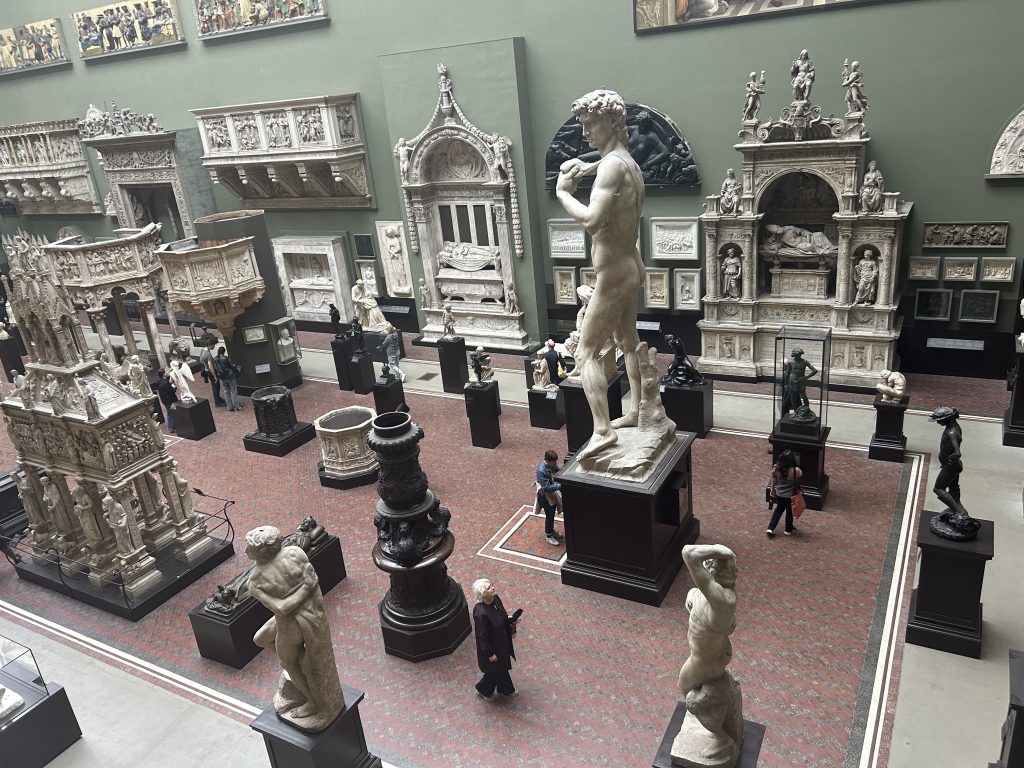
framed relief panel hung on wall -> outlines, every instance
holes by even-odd
[[[954,257],[946,256],[943,261],[943,265],[942,276],[944,281],[974,281],[977,276],[977,267],[978,261],[977,257]]]
[[[966,289],[961,292],[958,319],[963,322],[995,323],[998,310],[1000,292],[996,290],[980,290]]]
[[[588,286],[594,288],[596,285],[597,278],[595,269],[592,267],[581,267],[579,270],[579,284]]]
[[[171,45],[185,45],[175,0],[152,0],[144,3],[134,2],[107,3],[92,8],[71,14],[72,23],[77,35],[80,56],[86,61],[144,51]]]
[[[0,29],[0,76],[14,72],[36,69],[40,70],[60,66],[71,66],[59,18],[49,18],[17,25],[12,28]]]
[[[696,260],[700,259],[699,218],[673,218],[655,217],[650,219],[651,247],[651,259],[656,260]]]
[[[914,256],[909,258],[908,275],[908,280],[938,280],[940,276],[941,257]]]
[[[1014,278],[1016,263],[1016,257],[981,257],[981,265],[980,280],[984,282],[1013,282]]]
[[[644,286],[644,304],[649,309],[670,309],[670,285],[669,278],[670,270],[661,268],[647,268]]]
[[[549,252],[552,259],[572,260],[587,260],[585,231],[582,225],[572,219],[549,219],[547,223]]]
[[[935,320],[948,321],[950,317],[952,300],[952,290],[946,289],[918,289],[916,293],[914,318],[922,320]]]
[[[381,297],[381,289],[376,259],[355,259],[356,277],[357,280],[362,280],[365,287],[373,297]]]
[[[274,344],[275,355],[278,363],[282,365],[296,361],[301,355],[294,319],[290,317],[285,317],[268,323],[271,329],[271,339]]]
[[[578,304],[577,293],[576,267],[553,267],[554,299],[555,303],[559,305],[570,305],[574,306]]]
[[[979,249],[1003,249],[1007,246],[1008,222],[926,222],[924,226],[922,247],[930,249],[958,249],[962,248]]]
[[[244,343],[251,344],[262,343],[267,341],[267,333],[264,325],[256,325],[242,328],[242,332]]]
[[[674,288],[674,308],[680,310],[699,310],[701,305],[701,279],[702,269],[680,269],[672,269]]]
[[[236,35],[263,30],[273,30],[287,26],[327,20],[326,0],[264,0],[236,1],[227,3],[222,0],[191,0],[200,40]]]

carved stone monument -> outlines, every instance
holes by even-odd
[[[300,320],[327,323],[331,322],[331,305],[338,306],[341,317],[352,317],[351,290],[345,264],[345,241],[343,237],[283,236],[272,239],[273,251],[284,299],[286,314]]]
[[[350,406],[345,408],[330,411],[315,420],[314,425],[321,447],[322,459],[317,466],[321,485],[342,489],[369,484],[378,480],[378,462],[367,443],[372,421],[377,415],[373,409],[360,406]]]

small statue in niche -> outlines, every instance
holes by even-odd
[[[848,57],[844,62],[841,86],[847,89],[845,100],[847,107],[847,115],[861,114],[869,108],[869,101],[863,92],[863,75],[856,60],[850,63]]]
[[[798,57],[792,64],[791,71],[794,102],[805,102],[809,101],[815,75],[814,65],[806,49],[801,51]]]
[[[386,335],[381,345],[385,354],[386,361],[384,374],[386,377],[389,373],[398,377],[401,382],[405,382],[406,376],[399,366],[400,354],[400,335],[393,325],[388,324],[386,331]]]
[[[792,422],[813,422],[817,417],[811,409],[810,404],[806,391],[806,382],[820,372],[811,363],[803,358],[804,351],[799,347],[793,347],[790,358],[785,364],[783,372],[783,382],[784,390],[781,415],[785,416],[791,409],[793,411]]]
[[[903,396],[906,388],[906,378],[901,372],[884,369],[880,373],[880,380],[875,387],[881,396],[881,402],[890,403],[899,403]]]
[[[356,352],[360,354],[364,354],[366,353],[364,332],[362,324],[357,317],[353,317],[350,324],[350,331],[351,337],[355,339]]]
[[[854,267],[853,272],[857,287],[854,305],[874,305],[876,301],[879,270],[874,251],[870,248],[865,250],[864,254]]]
[[[550,377],[550,370],[547,361],[544,357],[544,349],[539,349],[536,354],[536,357],[532,364],[533,370],[533,377],[534,383],[531,389],[542,391],[558,391],[558,385],[553,384]]]
[[[883,202],[884,182],[883,174],[877,170],[877,162],[873,160],[869,162],[868,169],[865,173],[859,195],[860,199],[861,211],[865,213],[876,213],[881,211]]]
[[[433,308],[433,299],[430,290],[427,285],[424,278],[420,278],[418,282],[418,292],[420,299],[422,308],[425,309]]]
[[[962,438],[962,431],[957,421],[959,414],[957,409],[946,406],[935,408],[928,421],[940,424],[944,429],[940,440],[939,459],[940,469],[933,488],[934,493],[947,508],[933,517],[930,523],[930,529],[935,535],[954,541],[966,541],[973,540],[981,526],[979,522],[970,516],[960,501],[959,477],[963,470],[961,450]]]
[[[745,87],[746,97],[743,109],[742,119],[745,121],[756,121],[761,105],[761,96],[766,92],[765,81],[765,71],[761,71],[759,79],[756,72],[750,72],[750,78]]]
[[[721,266],[723,292],[722,296],[726,298],[740,298],[742,292],[741,287],[743,268],[742,259],[737,248],[728,247]]]
[[[441,319],[443,330],[441,338],[455,338],[456,336],[454,315],[450,304],[446,304],[444,307]]]
[[[490,356],[485,353],[484,347],[478,346],[475,351],[470,354],[470,362],[475,378],[475,385],[481,385],[494,378],[494,373],[490,363]]]
[[[67,398],[67,393],[62,380],[57,379],[53,374],[47,374],[42,389],[43,395],[42,400],[49,403],[55,416],[62,415],[66,410],[68,405]]]
[[[663,384],[681,386],[699,386],[705,384],[706,380],[690,361],[686,353],[682,337],[665,333],[664,338],[669,347],[674,353],[674,359],[670,364],[666,375],[661,380]]]
[[[726,177],[721,185],[719,205],[719,209],[722,215],[737,215],[742,213],[741,203],[742,189],[742,182],[736,178],[734,169],[731,168],[727,170]]]
[[[31,383],[27,375],[19,373],[15,368],[10,371],[13,384],[12,396],[15,395],[21,399],[25,408],[31,408],[34,404],[32,396]]]

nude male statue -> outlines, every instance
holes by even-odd
[[[677,689],[683,697],[703,684],[723,676],[732,657],[732,647],[729,637],[735,628],[736,602],[735,588],[737,572],[735,554],[724,545],[688,545],[683,548],[682,556],[696,586],[689,591],[685,604],[689,613],[688,630],[688,644],[691,654],[680,670]]]
[[[594,433],[587,445],[578,454],[579,458],[593,456],[617,442],[616,427],[637,426],[639,410],[640,375],[636,349],[640,342],[636,328],[636,294],[644,280],[645,270],[637,246],[640,218],[645,196],[642,172],[625,147],[628,137],[625,121],[625,103],[616,92],[598,89],[574,101],[571,109],[582,125],[584,137],[602,158],[594,164],[572,159],[562,164],[556,186],[557,198],[569,215],[582,224],[592,238],[592,255],[596,276],[596,284],[576,353],[584,390],[593,415]],[[607,378],[600,352],[610,336],[623,352],[632,395],[629,413],[614,422],[610,421],[607,399]],[[588,206],[573,197],[581,178],[596,174]]]

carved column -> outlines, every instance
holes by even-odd
[[[135,338],[124,307],[121,293],[113,296],[112,302],[124,335],[124,339],[128,354],[138,354],[138,349]],[[116,362],[112,357],[111,362]]]
[[[753,235],[747,232],[741,239],[743,254],[742,298],[746,300],[752,300],[756,298],[756,282],[757,278],[756,261],[756,253],[753,252]]]
[[[116,361],[115,354],[113,349],[105,322],[106,314],[107,310],[103,307],[98,308],[88,308],[87,312],[94,324],[99,335],[102,348],[107,355],[109,362],[113,365]]]
[[[162,346],[161,339],[155,316],[155,300],[138,301],[151,351],[155,353],[158,361],[159,368],[168,368],[168,363],[167,358],[164,350]]]
[[[879,280],[876,304],[880,305],[891,306],[893,302],[892,292],[893,288],[892,274],[893,264],[892,260],[894,237],[893,233],[886,233],[879,260]]]
[[[852,231],[851,225],[843,222],[839,227],[839,239],[837,259],[836,302],[841,305],[850,304],[850,251]]]
[[[141,518],[138,523],[143,540],[150,551],[154,551],[169,542],[173,535],[170,523],[161,517],[159,496],[154,497],[144,474],[134,477],[132,482],[141,510]]]
[[[717,223],[705,222],[706,248],[706,277],[707,295],[712,298],[719,298],[721,293],[719,281],[718,232]]]
[[[162,291],[159,295],[162,304],[166,311],[169,326],[171,330],[172,339],[181,336],[174,309],[168,301],[166,291]]]

